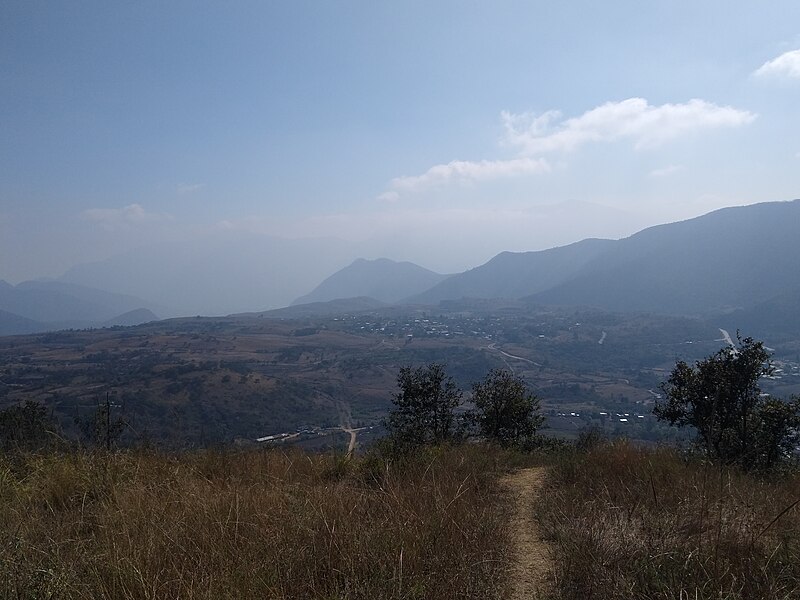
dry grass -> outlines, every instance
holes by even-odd
[[[541,459],[478,446],[424,450],[399,462],[389,462],[375,454],[348,462],[338,456],[275,451],[208,451],[174,454],[140,451],[109,454],[71,453],[0,457],[0,598],[209,598],[433,599],[509,597],[512,565],[510,497],[499,484],[499,475]],[[542,534],[552,544],[555,599],[787,599],[800,597],[800,504],[800,475],[794,474],[769,480],[683,458],[671,450],[648,450],[619,442],[553,459],[545,489],[534,503]]]
[[[457,598],[505,598],[508,590],[508,505],[496,482],[507,461],[502,454],[475,447],[428,450],[397,465],[373,456],[348,463],[339,457],[270,451],[209,451],[175,455],[146,452],[32,455],[0,460],[0,596],[4,598],[341,598],[434,599]]]
[[[551,541],[556,557],[556,598],[595,599],[787,599],[800,597],[800,506],[795,504],[800,498],[800,477],[797,473],[767,480],[697,461],[686,461],[670,449],[648,450],[619,442],[598,447],[586,454],[565,459],[551,470],[552,475],[538,510],[544,534]]]

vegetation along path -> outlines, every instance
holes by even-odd
[[[511,493],[514,505],[511,524],[514,564],[512,572],[512,600],[529,600],[545,597],[545,590],[551,565],[551,557],[549,549],[541,537],[537,523],[533,515],[535,503],[543,485],[546,469],[540,467],[519,470],[505,477],[503,483]]]

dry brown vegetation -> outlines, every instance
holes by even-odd
[[[675,450],[648,450],[620,441],[565,459],[551,469],[549,487],[543,492],[538,511],[544,535],[550,540],[555,556],[555,598],[593,599],[787,599],[800,597],[800,476],[796,473],[762,478],[697,460],[684,460]]]
[[[474,445],[426,449],[392,462],[375,452],[353,459],[294,451],[228,450],[169,453],[139,450],[106,454],[82,452],[8,455],[0,459],[0,598],[387,598],[392,599],[509,598],[531,574],[515,570],[515,540],[519,542],[520,509],[538,517],[538,530],[551,547],[541,550],[553,572],[536,574],[554,599],[787,599],[800,597],[800,480],[797,471],[759,477],[691,458],[669,449],[647,449],[620,440],[580,452],[563,448],[544,458]],[[539,494],[510,494],[506,475],[518,467],[544,463],[549,462]]]
[[[508,590],[508,502],[498,486],[498,475],[509,465],[505,454],[476,447],[426,450],[395,464],[373,455],[350,462],[336,456],[274,451],[207,451],[171,455],[147,451],[32,455],[0,458],[0,596],[4,598],[455,598],[505,598]]]

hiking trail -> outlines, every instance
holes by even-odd
[[[512,495],[513,511],[511,520],[513,568],[511,573],[512,587],[511,600],[528,600],[544,598],[552,561],[549,548],[541,537],[538,525],[534,517],[534,506],[543,486],[546,470],[542,467],[521,469],[504,477],[501,482]]]

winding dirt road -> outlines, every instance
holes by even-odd
[[[542,365],[538,363],[527,358],[511,354],[501,349],[496,347],[496,343],[493,343],[485,347],[490,350],[498,352],[502,355],[509,358],[526,362],[533,365],[538,367],[542,367]]]
[[[514,510],[511,521],[514,566],[512,572],[512,591],[511,600],[528,600],[544,598],[552,561],[549,549],[541,537],[537,523],[533,515],[535,503],[543,485],[546,469],[541,467],[518,470],[501,480],[512,495],[514,503]]]

